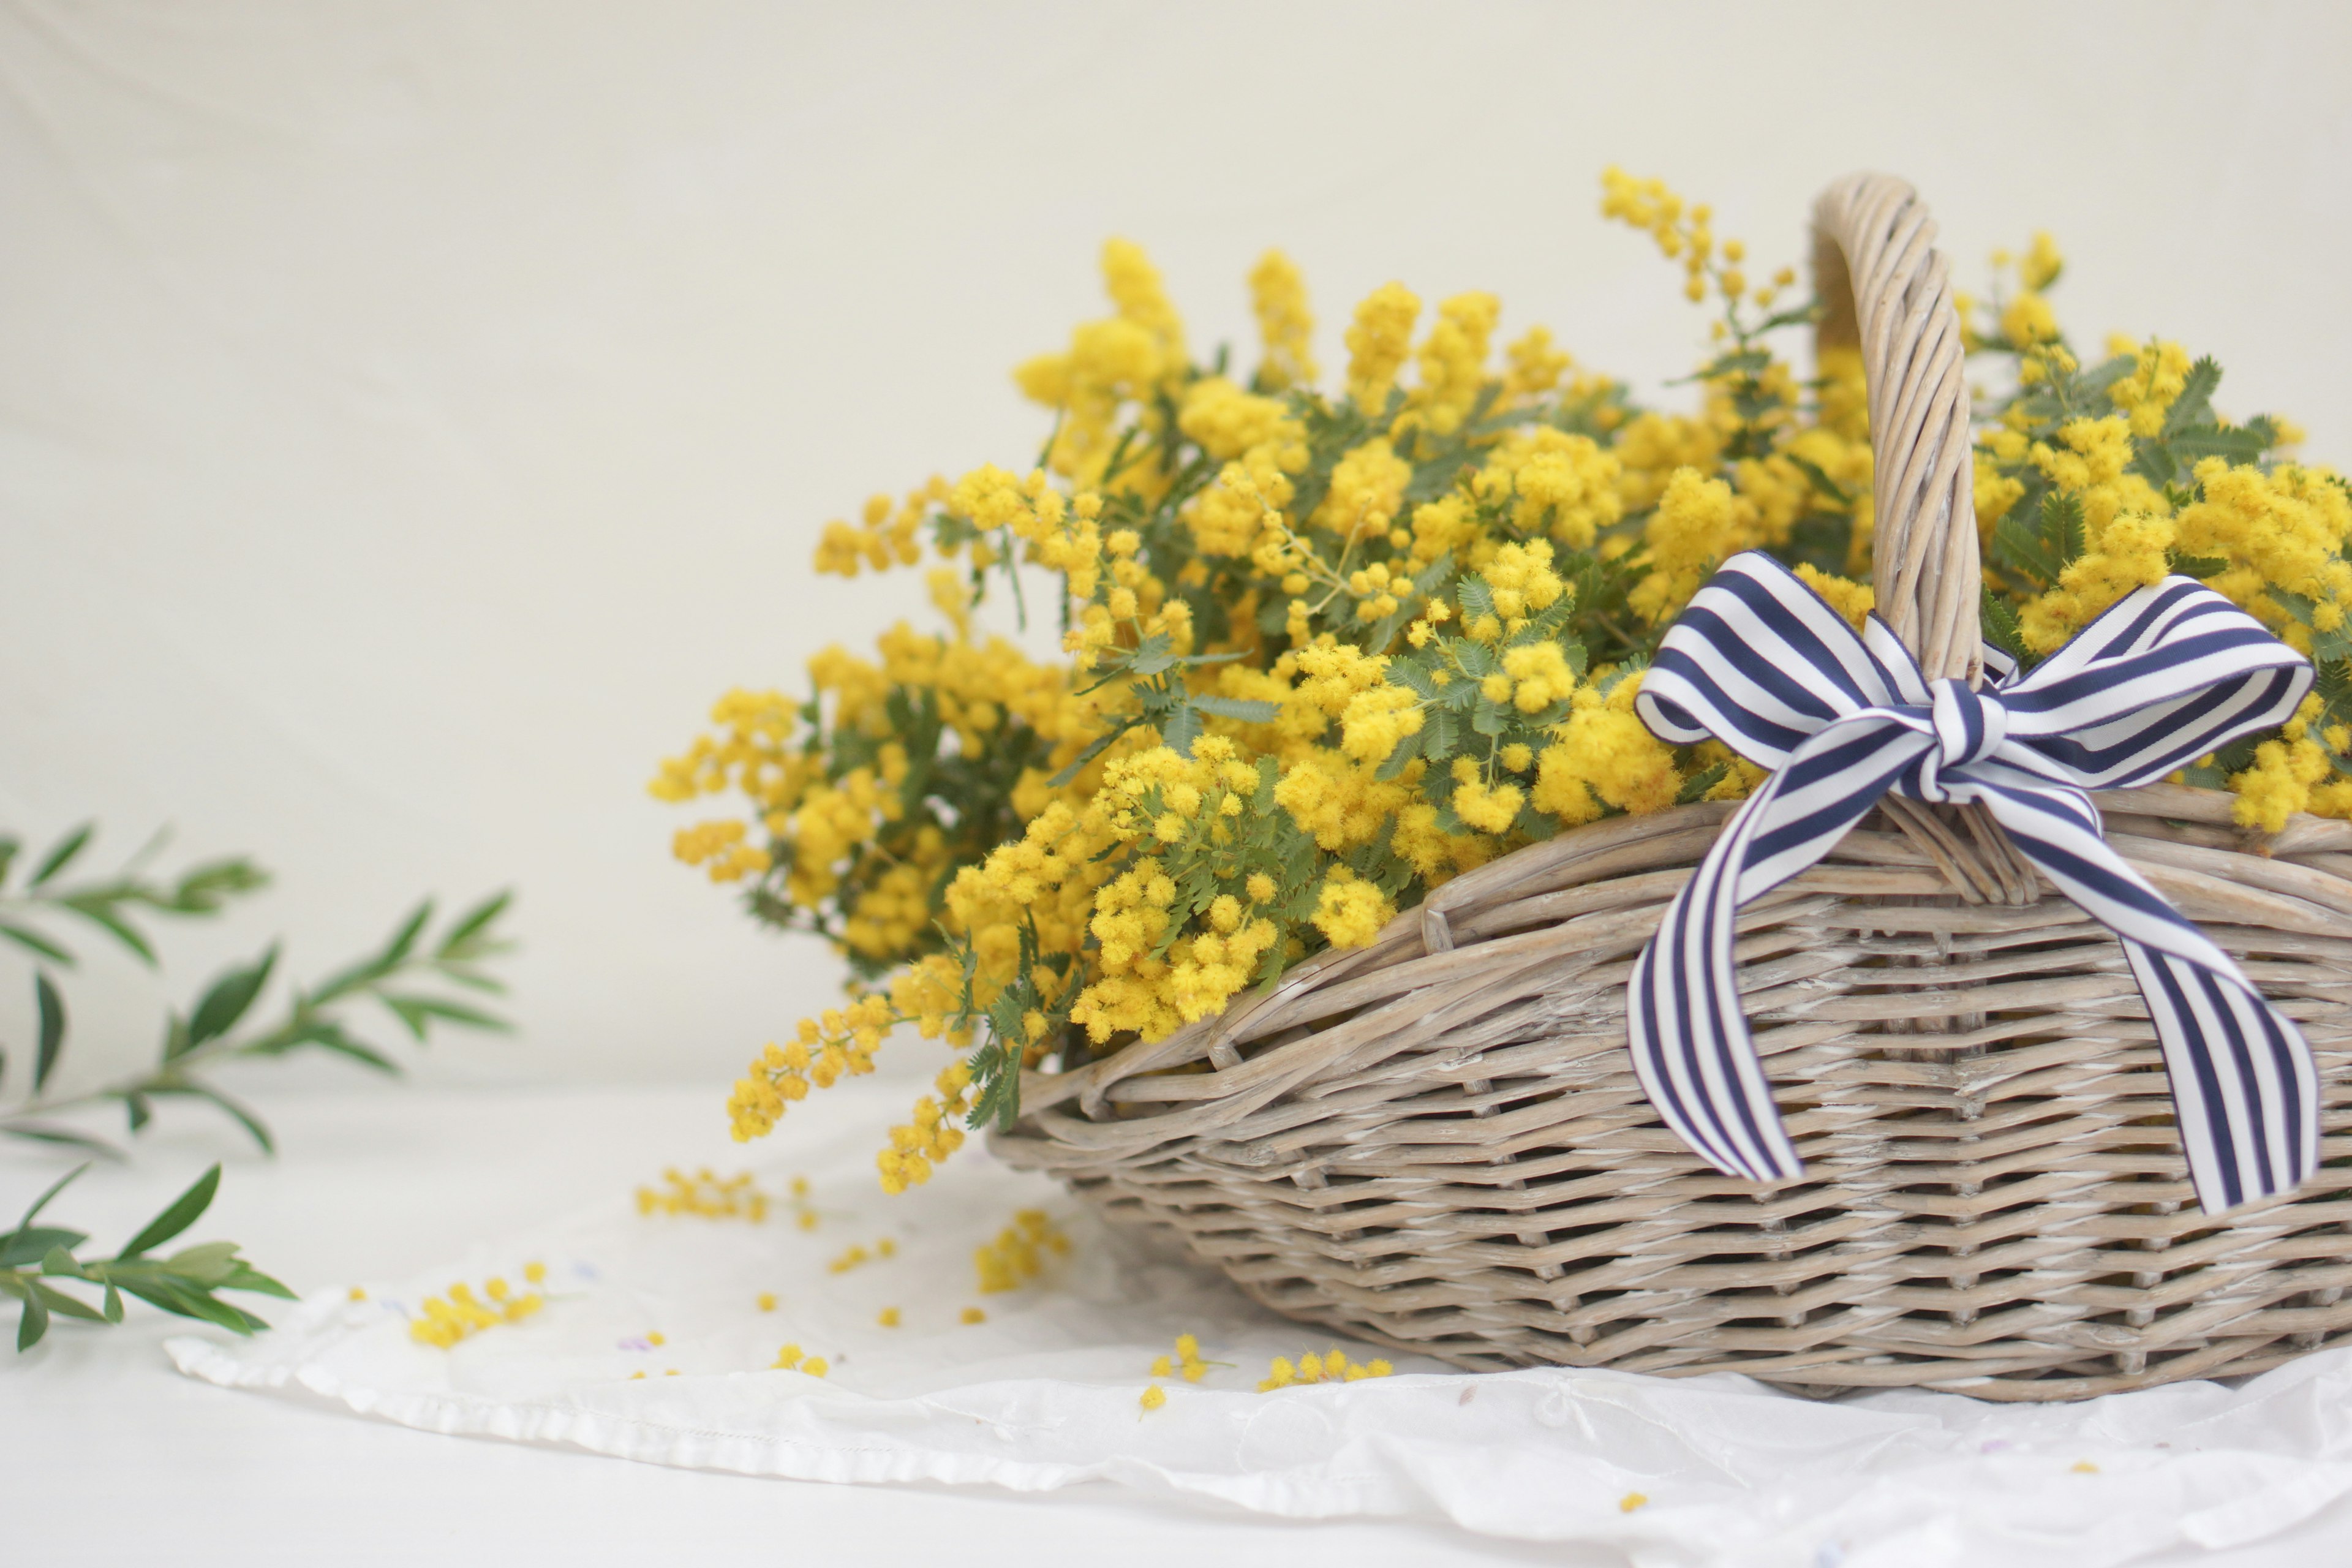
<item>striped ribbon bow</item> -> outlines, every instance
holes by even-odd
[[[1796,1177],[1801,1165],[1778,1115],[1740,1006],[1734,969],[1735,910],[1817,862],[1888,792],[1927,803],[1982,803],[2044,877],[2119,937],[2158,1034],[2190,1173],[2203,1209],[2213,1214],[2290,1191],[2316,1168],[2318,1099],[2315,1066],[2300,1032],[2260,996],[2234,963],[2111,849],[2086,790],[2139,786],[2292,715],[2315,679],[2309,663],[2217,594],[2178,575],[2123,598],[2026,676],[1988,647],[1989,689],[1924,678],[1916,659],[1875,615],[1861,634],[1783,564],[1753,551],[1727,562],[1667,633],[1638,693],[1637,711],[1654,734],[1678,745],[1715,737],[1772,774],[1732,818],[1642,953],[1628,985],[1631,1050],[1642,1085],[1669,1125],[1716,1169],[1761,1182]]]

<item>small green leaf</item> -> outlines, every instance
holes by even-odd
[[[305,1030],[297,1044],[310,1044],[341,1054],[387,1076],[400,1076],[402,1069],[397,1063],[370,1047],[351,1037],[338,1026],[327,1022]]]
[[[46,1085],[58,1061],[66,1032],[66,1013],[61,996],[46,971],[36,971],[36,993],[38,1034],[34,1075],[34,1089],[37,1095]]]
[[[68,1130],[42,1124],[10,1122],[0,1124],[0,1135],[56,1146],[73,1148],[110,1161],[121,1162],[126,1157],[121,1151],[100,1140]]]
[[[476,938],[488,935],[488,929],[510,904],[513,897],[511,890],[503,890],[491,896],[463,915],[443,936],[436,955],[450,958],[471,954]]]
[[[1980,586],[1983,635],[1987,640],[2009,654],[2022,666],[2030,664],[2016,611],[2007,601],[1995,595],[1989,584]]]
[[[77,858],[91,838],[95,829],[95,823],[87,823],[75,829],[51,849],[36,868],[28,886],[41,888],[65,869]]]
[[[243,1017],[267,985],[278,957],[278,949],[274,944],[251,964],[226,972],[214,983],[198,1004],[188,1024],[186,1050],[226,1034]]]
[[[234,1271],[237,1244],[226,1240],[195,1245],[180,1250],[163,1261],[169,1271],[182,1279],[211,1289],[219,1287]]]
[[[170,1092],[189,1098],[200,1099],[214,1105],[237,1122],[266,1153],[274,1155],[276,1152],[274,1142],[265,1124],[249,1110],[225,1095],[205,1085],[191,1082],[175,1086]]]
[[[1162,743],[1181,756],[1190,758],[1193,742],[1201,735],[1202,727],[1198,710],[1189,702],[1181,706],[1160,727]]]
[[[60,900],[58,904],[105,930],[152,968],[157,964],[156,955],[143,935],[119,915],[109,900],[94,895],[86,895]]]
[[[20,1234],[29,1228],[32,1222],[48,1203],[89,1168],[86,1163],[65,1173],[45,1190],[21,1216],[14,1234]]]
[[[2167,549],[2167,564],[2168,572],[2200,580],[2209,579],[2229,569],[2231,563],[2227,557],[2185,555]]]
[[[57,1249],[70,1250],[88,1239],[84,1233],[53,1226],[21,1228],[0,1237],[0,1268],[15,1268],[39,1261]]]
[[[438,998],[385,994],[381,1000],[402,1017],[422,1040],[426,1020],[438,1020],[464,1026],[497,1032],[509,1032],[512,1026],[504,1019],[461,1004]]]
[[[41,1268],[46,1276],[79,1279],[85,1277],[68,1247],[61,1244],[52,1244],[41,1256]]]
[[[1707,793],[1725,777],[1728,771],[1728,763],[1717,762],[1685,781],[1677,792],[1676,805],[1690,805],[1704,799]]]
[[[32,1294],[39,1299],[53,1312],[76,1320],[97,1322],[105,1321],[101,1312],[73,1297],[38,1281],[27,1280]]]
[[[376,962],[382,968],[390,969],[405,961],[413,949],[418,936],[429,920],[433,910],[433,901],[428,899],[420,905],[394,934]]]
[[[1263,724],[1271,722],[1279,716],[1280,709],[1277,703],[1266,700],[1236,699],[1215,695],[1195,695],[1191,700],[1192,706],[1208,714],[1244,722]]]
[[[212,1201],[218,1184],[222,1166],[215,1163],[117,1255],[118,1260],[134,1258],[185,1230],[204,1213]]]
[[[137,1089],[121,1092],[119,1097],[125,1108],[129,1130],[135,1134],[152,1118],[152,1107],[146,1095]]]
[[[289,1300],[299,1299],[293,1291],[278,1280],[252,1268],[241,1258],[233,1260],[236,1268],[218,1289],[236,1289],[274,1296]]]
[[[16,1340],[16,1349],[20,1354],[38,1342],[46,1334],[49,1326],[49,1312],[37,1291],[30,1289],[31,1281],[25,1281],[19,1326]]]
[[[4,884],[13,866],[16,857],[21,848],[21,841],[12,835],[0,835],[0,884]]]
[[[2163,437],[2168,440],[2186,428],[2211,421],[2210,397],[2221,381],[2222,372],[2217,362],[2209,355],[2196,361],[2184,380],[2182,389],[2168,407]]]
[[[1124,668],[1134,676],[1149,677],[1160,674],[1173,667],[1179,662],[1171,637],[1165,633],[1157,633],[1144,639],[1127,661]]]
[[[183,874],[168,898],[149,900],[160,908],[184,914],[210,914],[217,911],[228,898],[252,893],[268,887],[270,879],[266,871],[241,858],[196,865]]]
[[[0,922],[0,936],[15,942],[37,955],[70,968],[75,961],[71,953],[38,931],[9,922]]]
[[[2191,467],[2207,457],[2218,457],[2233,465],[2254,464],[2273,442],[2269,429],[2254,421],[2241,426],[2225,426],[2215,423],[2189,426],[2170,435],[2168,445],[2184,465]]]

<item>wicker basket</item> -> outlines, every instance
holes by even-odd
[[[1596,823],[1448,882],[1363,949],[1324,953],[1218,1017],[1066,1072],[1030,1074],[1020,1123],[991,1142],[1012,1164],[1051,1172],[1114,1220],[1157,1223],[1274,1310],[1470,1369],[1549,1363],[1680,1374],[1729,1368],[1808,1393],[1916,1384],[2005,1400],[2053,1400],[2266,1368],[2352,1331],[2352,824],[2300,816],[2267,838],[2234,829],[2227,795],[2166,785],[2099,795],[2112,844],[2304,1028],[2323,1075],[2322,1169],[2294,1197],[2212,1220],[2195,1208],[2154,1031],[2116,940],[2038,877],[1985,817],[1889,799],[1822,863],[1743,910],[1740,984],[1767,1072],[1808,1177],[1763,1188],[1708,1169],[1665,1127],[1641,1094],[1625,1046],[1624,992],[1632,963],[1734,807],[1709,804]],[[1821,335],[1863,346],[1874,447],[1878,604],[1932,678],[1977,674],[1979,572],[1959,331],[1932,222],[1906,184],[1856,175],[1816,205],[1817,282],[1836,309]]]

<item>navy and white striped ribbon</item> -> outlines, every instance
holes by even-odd
[[[2316,1167],[2318,1089],[2310,1051],[2294,1026],[2263,1000],[2234,963],[2107,846],[2088,790],[2139,786],[2292,716],[2315,679],[2308,662],[2216,593],[2179,576],[2126,595],[2025,677],[1988,647],[1989,688],[1925,679],[1916,660],[1875,615],[1862,633],[1772,557],[1751,552],[1727,562],[1667,633],[1638,693],[1637,711],[1654,734],[1679,745],[1717,738],[1772,774],[1738,811],[1669,910],[1633,972],[1627,998],[1633,1059],[1645,1091],[1671,1127],[1715,1168],[1761,1182],[1796,1177],[1801,1165],[1780,1120],[1739,1005],[1734,965],[1735,912],[1743,905],[1815,864],[1888,792],[1927,803],[1982,803],[2045,878],[2119,937],[2159,1036],[2190,1174],[2204,1210],[2216,1213],[2291,1191]]]

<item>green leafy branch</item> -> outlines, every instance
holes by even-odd
[[[295,987],[274,1020],[247,1024],[278,969],[278,944],[218,975],[188,1010],[167,1016],[155,1066],[84,1091],[53,1096],[47,1091],[68,1041],[69,1009],[52,971],[71,968],[77,958],[45,918],[69,913],[101,928],[151,967],[158,963],[152,947],[129,916],[138,907],[181,915],[212,915],[232,897],[267,886],[267,875],[242,859],[201,865],[168,886],[145,881],[133,872],[89,887],[55,890],[52,884],[91,839],[89,826],[76,830],[46,856],[23,889],[10,894],[5,880],[15,841],[0,842],[0,932],[37,956],[34,995],[37,1031],[29,1099],[0,1114],[0,1135],[121,1158],[114,1145],[46,1120],[62,1110],[104,1101],[120,1102],[134,1134],[152,1120],[155,1100],[177,1098],[207,1101],[236,1121],[268,1152],[275,1148],[261,1119],[199,1076],[226,1059],[281,1057],[307,1047],[333,1053],[390,1076],[401,1071],[394,1059],[354,1034],[353,1015],[367,1004],[381,1009],[421,1044],[436,1026],[504,1031],[508,1023],[451,993],[451,988],[499,995],[505,987],[481,965],[510,947],[496,928],[511,898],[504,891],[479,903],[428,940],[434,905],[429,900],[414,910],[381,948],[307,987]]]
[[[81,1231],[34,1224],[50,1200],[89,1168],[86,1163],[58,1180],[30,1206],[12,1231],[0,1236],[0,1294],[16,1297],[21,1304],[16,1348],[22,1353],[44,1338],[54,1316],[111,1324],[122,1321],[126,1293],[176,1315],[210,1322],[244,1336],[268,1326],[263,1319],[219,1298],[217,1291],[235,1290],[295,1300],[293,1292],[245,1260],[234,1242],[211,1242],[185,1247],[163,1258],[148,1254],[190,1227],[209,1207],[217,1188],[222,1167],[215,1163],[110,1258],[83,1260],[75,1254],[89,1237]],[[99,1307],[58,1287],[53,1280],[69,1280],[103,1288]]]

